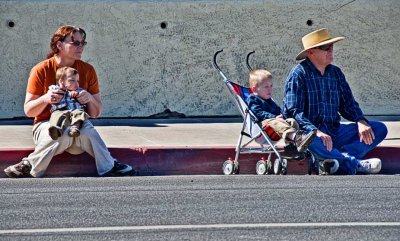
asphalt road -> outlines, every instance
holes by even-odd
[[[175,176],[108,178],[56,178],[34,179],[0,179],[0,240],[400,240],[400,176],[272,176],[238,175],[236,176]]]

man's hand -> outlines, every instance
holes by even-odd
[[[375,136],[371,127],[365,120],[360,120],[362,121],[357,122],[359,134],[360,140],[360,142],[364,142],[365,144],[370,145],[372,144],[374,139],[375,139]]]
[[[281,113],[280,115],[278,115],[274,118],[278,119],[276,118],[282,118],[283,120],[283,115]]]
[[[324,145],[330,153],[331,150],[332,152],[333,145],[331,136],[330,136],[319,130],[317,130],[317,134],[316,135],[322,140]]]
[[[85,90],[81,90],[83,91],[79,92],[78,96],[76,97],[80,104],[86,104],[92,101],[93,96],[88,92]]]

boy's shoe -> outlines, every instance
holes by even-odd
[[[132,176],[136,174],[136,171],[129,165],[121,163],[117,161],[114,161],[114,166],[111,170],[101,176],[106,177],[124,176]]]
[[[335,159],[326,159],[324,160],[319,162],[319,174],[322,175],[331,175],[337,172],[339,168],[339,162]]]
[[[49,133],[50,137],[54,140],[57,140],[60,136],[61,138],[61,136],[63,132],[62,128],[55,126],[51,126],[49,129]]]
[[[372,158],[364,160],[359,160],[359,162],[357,166],[357,172],[368,174],[375,174],[380,172],[381,168],[381,160],[378,158]]]
[[[8,177],[16,178],[25,177],[32,177],[30,174],[30,172],[32,168],[31,164],[28,161],[24,160],[19,163],[12,165],[3,170]]]
[[[71,137],[76,137],[80,136],[80,131],[78,126],[74,125],[72,125],[69,130],[68,135]]]
[[[295,134],[294,143],[296,144],[298,152],[303,152],[307,149],[308,145],[312,142],[316,135],[316,131],[310,131],[310,132],[306,134],[305,132],[301,131],[297,131]]]

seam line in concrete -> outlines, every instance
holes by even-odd
[[[145,231],[152,230],[150,231],[171,230],[204,229],[234,229],[241,228],[239,229],[248,228],[304,228],[327,227],[400,227],[400,222],[326,222],[322,223],[255,223],[233,224],[210,224],[188,225],[166,225],[144,226],[119,226],[97,227],[69,228],[55,228],[33,229],[20,229],[0,230],[0,234],[18,234],[41,233],[66,233],[89,232],[97,232],[120,231]]]

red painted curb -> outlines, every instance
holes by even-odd
[[[222,174],[222,164],[229,157],[234,157],[235,153],[235,147],[129,147],[125,148],[109,148],[112,155],[121,162],[133,165],[138,171],[140,175],[215,175]],[[86,153],[79,155],[72,155],[68,153],[64,153],[55,157],[45,174],[49,177],[74,176],[97,176],[94,159]],[[365,157],[378,157],[382,159],[382,167],[381,174],[396,174],[400,173],[400,162],[398,157],[400,153],[400,146],[379,146],[372,151]],[[33,151],[33,149],[0,149],[0,170],[2,170],[8,166],[16,163]],[[243,154],[239,156],[240,174],[256,174],[255,169],[256,162],[267,155],[257,154]],[[307,174],[307,161],[289,161],[288,174]],[[0,177],[6,177],[4,173],[0,172]]]

